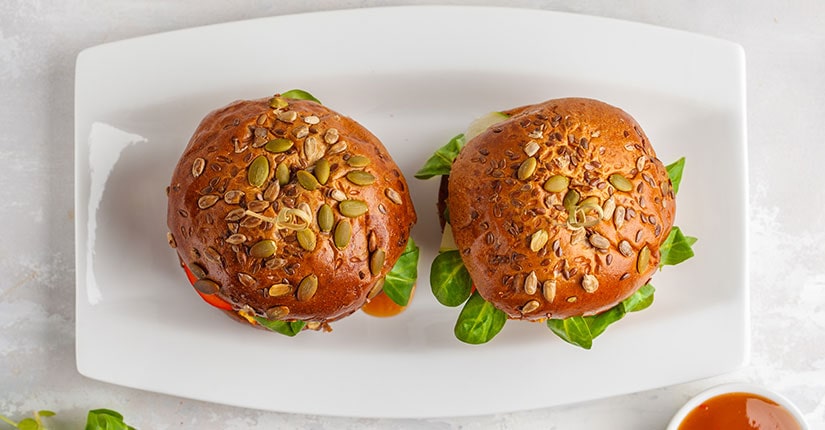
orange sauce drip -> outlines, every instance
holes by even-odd
[[[691,411],[680,425],[678,430],[712,430],[716,429],[733,430],[801,430],[800,425],[787,409],[768,399],[752,393],[729,393],[710,398]]]
[[[400,306],[393,301],[382,291],[362,307],[363,312],[374,317],[391,317],[399,314],[405,310],[407,306]],[[410,299],[411,301],[415,291],[415,287],[414,286]]]

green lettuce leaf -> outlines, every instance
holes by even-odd
[[[584,317],[578,316],[575,316],[563,319],[551,319],[547,320],[547,325],[550,330],[558,336],[567,342],[585,349],[591,349],[594,336],[591,332],[588,324]]]
[[[449,142],[437,150],[434,155],[429,158],[424,165],[414,176],[419,179],[428,179],[440,175],[449,175],[451,168],[453,162],[458,155],[465,142],[464,134],[459,134],[451,139]]]
[[[457,250],[442,252],[435,258],[431,266],[430,281],[433,294],[440,303],[446,306],[453,307],[459,306],[469,298],[472,291],[472,282],[469,274]]]
[[[383,290],[386,295],[397,304],[401,306],[407,306],[410,299],[411,292],[417,280],[417,268],[419,256],[419,248],[410,236],[404,251],[385,278]]]
[[[281,97],[286,98],[301,100],[306,100],[313,101],[319,104],[323,104],[320,101],[308,92],[300,89],[292,89],[281,94]]]
[[[480,344],[488,342],[500,332],[507,320],[506,314],[482,298],[478,292],[474,292],[469,299],[463,308],[459,316],[454,329],[454,333],[457,338],[463,342],[470,344]]]
[[[678,194],[678,192],[684,169],[685,161],[685,157],[682,157],[675,162],[667,166],[666,167],[667,172],[670,179],[673,187],[674,195]]]
[[[649,307],[653,302],[654,294],[655,290],[653,286],[649,284],[643,286],[635,293],[625,300],[620,304],[626,312],[636,312],[641,311]]]
[[[684,235],[679,227],[673,226],[668,236],[661,246],[660,251],[661,256],[659,266],[660,267],[667,265],[676,265],[694,256],[692,246],[697,240],[697,238]]]
[[[596,315],[583,317],[579,316],[570,317],[565,319],[548,319],[546,324],[550,330],[562,339],[571,344],[587,349],[591,349],[593,340],[605,331],[607,327],[623,318],[627,313],[640,311],[652,305],[655,290],[652,285],[646,284],[629,297],[615,306],[602,313]]]
[[[291,322],[276,320],[271,320],[257,316],[252,317],[263,327],[275,332],[291,337],[296,335],[301,332],[306,323],[303,321],[291,321]]]

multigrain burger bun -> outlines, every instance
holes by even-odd
[[[449,175],[447,204],[454,239],[475,287],[483,298],[514,319],[533,320],[593,315],[609,309],[631,295],[649,280],[659,265],[659,248],[671,229],[675,211],[674,192],[666,170],[638,123],[622,109],[592,99],[566,98],[504,111],[510,118],[492,126],[468,142],[456,159]]]
[[[257,100],[237,101],[208,114],[198,126],[175,169],[168,192],[168,215],[169,239],[181,261],[197,280],[194,286],[204,299],[236,318],[254,322],[256,317],[277,321],[305,321],[308,328],[328,328],[326,324],[355,312],[380,291],[385,277],[404,250],[416,217],[404,176],[381,142],[362,125],[312,100],[300,100],[278,95]]]

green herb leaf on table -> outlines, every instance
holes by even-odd
[[[583,317],[577,316],[564,319],[548,319],[546,324],[550,330],[562,339],[571,344],[587,349],[591,349],[593,340],[605,331],[607,327],[623,318],[627,313],[640,311],[652,305],[655,289],[650,284],[646,284],[629,297],[606,311],[596,315]]]
[[[136,430],[135,428],[128,425],[124,422],[124,417],[119,413],[113,410],[107,409],[96,409],[88,412],[85,430]],[[4,422],[19,430],[47,430],[41,419],[56,416],[55,412],[48,410],[40,410],[33,413],[34,418],[26,418],[17,423],[4,416],[0,415],[0,422]]]
[[[675,162],[671,164],[666,166],[667,173],[671,181],[673,187],[674,195],[678,193],[679,188],[682,177],[683,172],[685,163],[685,157],[682,157]]]
[[[482,298],[478,292],[474,292],[470,297],[460,313],[454,329],[454,333],[457,338],[463,342],[470,344],[480,344],[488,342],[500,332],[507,320],[506,314]]]
[[[4,422],[14,427],[17,427],[17,423],[6,417],[2,415],[0,415],[0,422]]]
[[[291,322],[276,320],[271,320],[258,316],[254,316],[254,319],[263,327],[281,334],[292,337],[301,332],[306,323],[303,321],[289,321]]]
[[[692,246],[697,240],[697,238],[684,235],[679,227],[673,226],[668,236],[660,247],[660,254],[661,254],[659,266],[660,268],[665,265],[676,265],[694,256]]]
[[[46,426],[42,422],[41,418],[46,418],[54,416],[54,412],[47,410],[42,410],[33,412],[34,418],[25,418],[18,422],[17,423],[10,419],[0,414],[0,421],[20,430],[45,430]]]
[[[457,250],[442,252],[435,258],[431,266],[430,281],[433,294],[440,303],[446,306],[455,307],[460,305],[468,299],[472,291],[472,282],[469,274]]]
[[[22,420],[16,425],[19,430],[41,430],[42,426],[38,422],[31,418],[27,418]]]
[[[89,411],[85,430],[135,430],[133,427],[129,426],[125,423],[122,415],[115,411],[107,409],[97,409]]]
[[[383,290],[386,295],[397,304],[401,306],[406,306],[409,302],[412,289],[416,282],[418,273],[417,268],[419,257],[419,249],[411,236],[408,241],[405,249],[391,270],[385,277]]]
[[[464,134],[459,134],[451,139],[449,142],[440,148],[426,161],[424,166],[414,176],[419,179],[428,179],[440,175],[449,175],[451,168],[453,162],[458,155],[465,142]]]
[[[300,100],[306,100],[313,101],[319,104],[323,104],[320,101],[308,92],[300,89],[292,89],[281,94],[281,97]]]

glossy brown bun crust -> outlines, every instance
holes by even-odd
[[[242,314],[284,320],[300,320],[324,324],[345,316],[360,308],[383,284],[383,279],[403,252],[416,216],[405,179],[381,142],[359,123],[314,102],[277,97],[236,102],[208,114],[197,128],[174,171],[168,195],[168,224],[171,242],[181,259],[200,280],[197,286],[200,292],[214,293]],[[324,182],[321,165],[328,162],[329,178]],[[326,216],[319,216],[322,205],[329,205]],[[346,222],[352,227],[349,235],[344,231]]]
[[[481,295],[512,318],[533,320],[596,314],[617,304],[645,284],[656,270],[660,259],[659,247],[669,233],[675,213],[674,193],[665,167],[658,158],[641,128],[631,116],[616,107],[592,99],[568,98],[518,108],[505,112],[510,118],[491,127],[467,143],[453,164],[449,181],[448,205],[454,238],[475,286]]]

